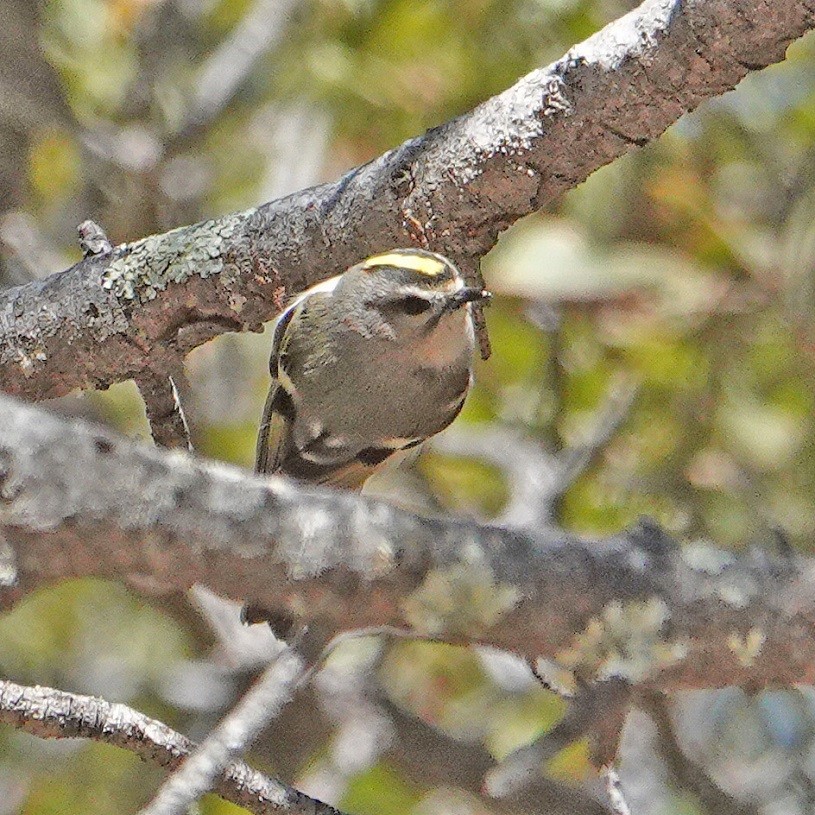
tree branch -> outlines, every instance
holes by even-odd
[[[492,796],[502,797],[519,791],[534,782],[542,764],[571,743],[588,735],[593,764],[598,767],[609,766],[614,762],[630,699],[630,689],[627,683],[616,678],[584,688],[574,697],[571,705],[561,721],[530,743],[519,747],[485,775],[485,786]]]
[[[617,771],[612,767],[608,767],[605,772],[606,780],[606,789],[615,815],[631,815],[631,811],[625,798]]]
[[[815,25],[814,0],[647,0],[641,6],[574,48],[552,65],[532,72],[511,88],[464,115],[411,140],[334,182],[304,191],[253,209],[117,247],[105,257],[89,257],[63,273],[0,294],[0,389],[39,399],[61,395],[76,387],[101,386],[140,375],[157,352],[182,355],[223,331],[255,330],[278,311],[286,295],[337,272],[375,250],[424,242],[469,267],[491,248],[501,230],[584,180],[590,173],[619,156],[654,139],[685,112],[735,86],[748,72],[783,59],[786,46]]]
[[[151,803],[141,810],[140,815],[182,815],[202,796],[213,788],[216,780],[233,759],[242,754],[257,735],[290,699],[296,684],[305,671],[303,660],[288,648],[276,655],[261,676],[227,715],[164,783]]]
[[[706,772],[703,767],[686,755],[677,739],[666,697],[658,691],[646,691],[638,697],[637,704],[651,719],[657,730],[657,748],[666,764],[673,783],[681,789],[694,795],[700,804],[703,812],[719,815],[759,815],[760,807],[748,801],[739,801],[722,789]]]
[[[812,584],[815,564],[810,560],[747,552],[737,555],[699,542],[680,549],[651,522],[604,540],[586,540],[556,530],[505,528],[466,521],[419,517],[365,497],[326,489],[305,489],[278,478],[263,480],[231,467],[196,461],[187,455],[140,446],[99,428],[65,420],[0,396],[0,527],[14,553],[18,584],[0,591],[7,601],[41,585],[75,576],[93,575],[125,580],[145,591],[178,591],[200,582],[222,595],[255,601],[308,622],[319,622],[331,632],[382,625],[414,628],[419,635],[458,643],[481,642],[518,653],[531,661],[551,657],[586,681],[616,678],[661,688],[808,683],[815,678],[815,627]]]
[[[519,813],[549,815],[609,815],[610,810],[582,789],[548,778],[538,772],[523,789],[516,790],[514,795],[499,799],[487,797],[484,778],[495,765],[495,760],[482,745],[468,741],[459,741],[400,709],[381,695],[377,702],[392,719],[397,735],[385,754],[386,761],[393,763],[410,777],[423,783],[439,786],[456,786],[481,799],[484,807],[491,812],[512,815]]]
[[[155,368],[143,370],[135,380],[145,405],[146,413],[154,442],[158,445],[170,448],[183,448],[193,452],[190,430],[181,400],[179,384],[184,393],[189,393],[189,388],[183,368],[179,366],[171,371],[164,369],[158,364]]]
[[[60,738],[83,737],[132,751],[143,759],[173,769],[196,747],[190,740],[161,723],[121,704],[112,704],[98,698],[65,692],[51,688],[22,686],[8,681],[0,681],[0,721],[44,738]],[[230,762],[220,779],[215,782],[212,792],[258,815],[341,815],[339,811],[273,779],[265,777],[242,762]]]

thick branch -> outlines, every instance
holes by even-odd
[[[406,143],[335,182],[301,192],[258,208],[119,247],[103,257],[89,257],[61,274],[8,291],[0,297],[0,389],[37,399],[56,396],[76,387],[99,386],[138,376],[158,350],[181,355],[223,331],[254,329],[274,315],[287,294],[337,272],[375,250],[419,242],[446,253],[469,268],[491,247],[502,229],[584,180],[590,173],[633,148],[650,142],[685,112],[735,86],[746,73],[782,59],[787,45],[815,25],[814,0],[650,0],[568,52],[562,59],[521,79],[516,85],[467,114]]]
[[[483,642],[534,658],[552,657],[584,678],[618,678],[662,687],[809,683],[815,679],[815,630],[812,613],[812,561],[725,552],[699,543],[679,549],[651,523],[599,542],[545,529],[509,529],[456,520],[422,518],[354,494],[297,487],[282,480],[256,478],[231,467],[197,462],[187,455],[139,446],[103,430],[51,416],[43,411],[0,396],[0,526],[15,554],[19,585],[3,592],[11,599],[38,586],[70,577],[94,575],[126,580],[143,589],[172,592],[199,582],[228,597],[254,600],[308,622],[318,620],[335,631],[378,625],[412,626],[423,635],[455,642]]]
[[[68,693],[50,688],[22,686],[3,680],[0,684],[0,721],[45,738],[83,737],[133,751],[143,759],[172,769],[178,767],[195,746],[190,740],[161,723],[121,704],[112,704],[98,698]],[[212,790],[223,798],[260,815],[343,815],[335,809],[275,780],[263,776],[242,762],[231,762]]]

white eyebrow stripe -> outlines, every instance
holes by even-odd
[[[437,295],[437,291],[410,286],[405,286],[397,289],[396,294],[400,297],[413,296],[432,301]]]

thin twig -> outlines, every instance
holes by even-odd
[[[179,390],[188,390],[185,374],[179,366],[170,374],[162,367],[157,365],[156,369],[142,372],[136,382],[143,399],[147,416],[154,442],[160,446],[170,448],[184,448],[193,453],[189,424],[181,402]]]
[[[455,787],[465,790],[480,800],[484,812],[505,815],[544,813],[549,815],[609,815],[609,808],[586,791],[570,784],[538,775],[533,781],[517,793],[501,799],[489,798],[483,784],[484,777],[495,765],[495,760],[481,743],[468,739],[461,740],[397,705],[380,690],[372,689],[370,694],[380,710],[388,716],[395,729],[395,736],[380,758],[390,766],[395,766],[409,778],[425,785]]]
[[[434,641],[434,639],[411,629],[402,629],[392,626],[374,626],[343,632],[333,637],[320,653],[314,662],[303,674],[298,680],[294,690],[298,690],[306,685],[334,652],[340,646],[346,642],[367,637],[379,636],[396,639],[404,639],[428,641]]]
[[[490,358],[492,351],[484,309],[484,301],[471,304],[471,309],[478,347],[481,359],[486,360]],[[464,257],[455,257],[455,259],[467,283],[483,290],[485,285],[481,267],[480,258]]]
[[[194,100],[186,121],[180,129],[185,137],[189,136],[191,129],[198,129],[204,124],[213,120],[229,103],[264,55],[273,50],[285,36],[299,0],[255,0],[231,33],[207,59],[201,67],[195,80]]]
[[[88,257],[107,254],[112,251],[112,245],[102,227],[92,220],[88,219],[78,225],[77,229],[79,238],[79,244],[84,257]]]
[[[553,524],[557,501],[607,445],[622,422],[629,414],[638,389],[632,385],[619,384],[613,388],[604,406],[599,410],[594,428],[582,444],[556,455],[548,451],[538,441],[506,428],[468,429],[464,431],[451,430],[435,438],[432,443],[433,448],[441,453],[479,458],[495,465],[504,471],[508,482],[509,501],[496,521],[503,525],[517,527],[539,527]]]
[[[634,403],[639,387],[635,384],[621,382],[613,386],[605,402],[598,411],[594,426],[586,438],[580,445],[565,449],[560,457],[561,475],[559,481],[560,491],[565,492],[586,470],[609,443],[622,423],[627,418]]]
[[[542,764],[566,746],[589,735],[592,758],[596,766],[605,766],[614,759],[620,734],[623,726],[630,696],[630,687],[624,680],[613,679],[582,688],[571,701],[571,706],[561,721],[534,741],[515,750],[485,776],[485,785],[489,793],[496,797],[503,797],[521,790],[534,781],[540,770]]]
[[[613,766],[607,766],[605,770],[606,789],[613,812],[617,815],[631,815],[631,811],[625,798],[619,776]]]
[[[178,388],[172,375],[168,377],[170,385],[176,413],[181,423],[186,439],[187,448],[190,453],[194,452],[189,424],[184,410]]]
[[[434,438],[432,442],[432,448],[443,454],[479,458],[500,468],[506,474],[509,498],[506,506],[496,521],[503,525],[515,527],[540,527],[552,524],[554,501],[561,492],[560,481],[561,468],[555,456],[549,453],[536,441],[510,429],[496,426],[485,429],[468,428],[464,430],[453,429]]]
[[[703,768],[687,756],[678,741],[676,735],[665,695],[658,691],[646,690],[637,695],[637,703],[647,714],[655,725],[658,737],[656,743],[671,776],[676,785],[694,795],[704,811],[713,815],[758,815],[759,808],[747,802],[738,801],[724,791],[711,779]]]
[[[289,648],[276,656],[258,680],[233,709],[212,731],[202,743],[164,783],[150,804],[141,811],[140,815],[182,815],[193,802],[212,789],[218,777],[234,758],[242,752],[289,700],[303,671],[303,660]]]
[[[18,576],[16,558],[14,550],[7,540],[1,529],[0,531],[0,587],[9,587],[14,586],[17,582]]]
[[[124,705],[110,703],[95,697],[71,693],[45,687],[27,687],[8,681],[0,681],[0,721],[43,738],[70,738],[81,737],[129,750],[143,759],[174,770],[196,747],[195,743],[162,723]],[[264,776],[242,762],[230,761],[211,788],[215,794],[258,815],[341,815],[339,811],[292,788],[275,779]]]
[[[377,635],[402,638],[413,638],[417,636],[413,631],[386,626],[380,626],[341,633],[332,639],[309,668],[305,669],[302,659],[295,655],[295,650],[308,631],[304,628],[295,636],[291,646],[274,657],[263,675],[233,710],[210,734],[180,768],[165,783],[149,806],[142,810],[141,815],[180,815],[193,802],[210,789],[214,780],[232,758],[241,752],[280,710],[297,690],[306,685],[338,646],[350,640]]]

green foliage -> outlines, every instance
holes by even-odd
[[[64,581],[55,587],[33,593],[18,604],[13,611],[0,617],[0,674],[19,682],[48,684],[93,693],[95,682],[100,678],[116,687],[123,683],[131,697],[139,687],[149,687],[150,683],[161,676],[174,661],[190,656],[191,648],[187,636],[165,616],[118,584],[91,579]]]
[[[411,810],[421,797],[419,791],[404,782],[398,774],[385,766],[378,764],[355,778],[348,787],[340,805],[344,810],[364,815],[400,815]]]
[[[58,69],[65,84],[67,98],[78,116],[83,119],[98,116],[106,117],[123,102],[129,84],[135,77],[138,67],[135,45],[130,37],[129,24],[133,19],[136,3],[119,3],[102,0],[70,0],[66,2],[51,0],[45,6],[43,39],[49,60]]]
[[[38,134],[31,147],[29,157],[29,177],[32,190],[47,206],[64,199],[77,189],[81,161],[76,144],[69,134],[56,130],[50,130]]]
[[[123,812],[134,812],[137,807],[146,803],[146,790],[159,782],[162,772],[155,769],[147,769],[138,757],[128,751],[96,743],[90,743],[77,750],[72,751],[61,760],[50,762],[50,767],[35,780],[21,815],[62,815],[73,812],[92,812],[96,815],[119,815]]]
[[[203,797],[199,805],[199,809],[200,815],[245,815],[246,809],[226,801],[212,794]],[[198,815],[198,813],[193,814]]]

